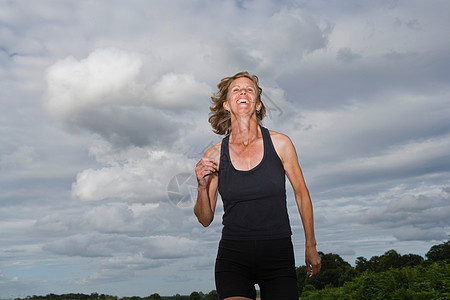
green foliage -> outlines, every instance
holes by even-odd
[[[432,246],[425,256],[427,257],[427,259],[434,262],[439,261],[443,261],[450,262],[450,239],[442,244]]]
[[[49,294],[45,296],[36,296],[28,297],[23,300],[189,300],[189,296],[182,296],[178,294],[174,296],[167,297],[167,296],[163,297],[156,293],[153,294],[147,297],[140,297],[136,296],[119,298],[115,296],[106,295],[102,294],[92,293],[91,295],[81,294],[65,294],[61,295]],[[209,298],[202,298],[202,300],[207,299],[209,300]],[[19,298],[15,300],[20,300]]]
[[[305,290],[301,295],[301,299],[313,300],[314,299],[350,299],[354,300],[359,299],[412,299],[416,300],[427,299],[450,299],[450,264],[440,263],[435,263],[426,267],[422,266],[408,267],[397,269],[392,268],[387,271],[378,273],[365,272],[351,281],[346,282],[343,286],[336,288],[327,288],[320,290]]]
[[[401,258],[401,266],[405,267],[406,266],[413,267],[422,264],[424,260],[422,256],[414,254],[406,254],[408,255],[403,255]]]
[[[205,294],[205,299],[208,300],[217,300],[219,299],[216,290],[212,290],[211,292],[206,295]]]
[[[358,257],[355,262],[355,270],[360,274],[366,271],[377,272],[382,272],[390,269],[391,268],[398,268],[408,266],[413,267],[421,264],[424,260],[421,256],[414,254],[401,255],[394,250],[389,250],[381,256],[374,256],[369,260],[363,257]]]
[[[402,262],[400,254],[394,250],[390,250],[386,252],[380,258],[379,264],[378,269],[379,267],[379,272],[390,269],[391,268],[398,268],[402,266]]]
[[[429,259],[425,261],[421,256],[414,254],[401,255],[394,250],[390,250],[379,256],[374,256],[369,260],[363,257],[358,257],[355,262],[355,269],[350,266],[336,254],[327,254],[319,253],[322,258],[322,266],[321,273],[313,278],[307,278],[306,273],[306,266],[297,267],[298,288],[302,299],[415,299],[450,299],[450,239],[449,241],[432,247],[425,257]]]
[[[300,294],[306,285],[310,285],[316,289],[322,289],[330,285],[334,287],[342,286],[346,281],[350,280],[358,274],[351,265],[347,262],[342,259],[339,255],[330,253],[326,254],[319,252],[322,260],[322,267],[320,273],[314,277],[309,278],[306,273],[306,267],[304,266],[297,268],[297,276],[299,291]]]
[[[301,294],[304,289],[305,287],[306,289],[306,283],[305,283],[308,278],[307,275],[307,270],[306,266],[301,266],[296,268],[297,283],[299,294]]]
[[[189,297],[189,300],[201,300],[202,298],[200,294],[199,293],[194,291],[194,292],[191,293]]]
[[[370,268],[370,263],[366,258],[362,257],[357,257],[356,261],[355,262],[355,269],[358,273],[362,273]]]
[[[53,294],[49,294],[45,296],[37,296],[35,295],[31,297],[28,297],[25,299],[30,300],[118,300],[118,297],[114,296],[106,295],[102,294],[100,295],[97,293],[92,293],[91,295],[70,293],[70,294],[59,295]]]

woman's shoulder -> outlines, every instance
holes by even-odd
[[[293,144],[290,138],[286,135],[275,131],[269,130],[270,136],[274,147],[276,152],[284,164],[285,161],[290,157],[290,153],[295,152],[295,149]]]
[[[222,141],[219,141],[218,143],[212,146],[205,151],[204,157],[215,159],[214,160],[216,163],[219,162],[220,158],[220,154]]]
[[[272,140],[273,143],[282,144],[280,145],[292,144],[291,139],[286,135],[282,133],[271,130],[269,130],[270,136]]]

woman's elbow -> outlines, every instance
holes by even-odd
[[[212,223],[212,219],[211,221],[200,220],[199,218],[199,223],[204,227],[206,228],[207,227]]]
[[[203,227],[207,227],[212,223],[213,219],[213,217],[208,217],[204,216],[201,214],[195,209],[194,210],[194,214],[196,215],[197,219],[199,222]]]
[[[212,223],[213,219],[211,218],[201,218],[197,217],[198,220],[201,225],[206,228],[207,227]]]

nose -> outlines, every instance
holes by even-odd
[[[240,89],[240,94],[246,94],[246,90],[247,89],[244,88]]]

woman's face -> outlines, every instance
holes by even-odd
[[[227,100],[224,104],[224,108],[230,111],[235,112],[253,112],[258,109],[257,105],[257,95],[258,91],[253,81],[246,77],[243,77],[233,80],[228,89]]]

